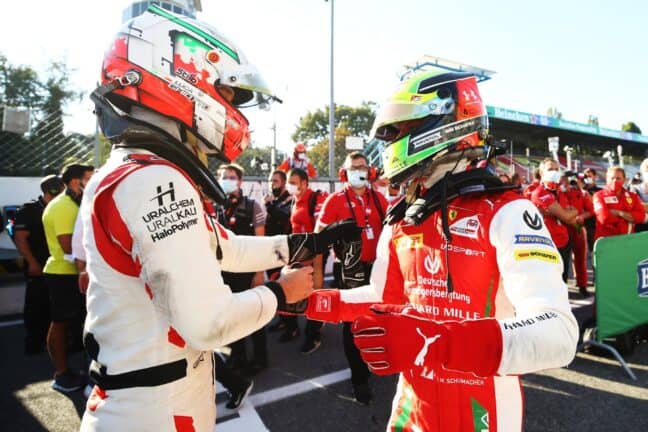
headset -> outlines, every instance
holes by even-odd
[[[371,165],[368,169],[367,179],[364,179],[370,182],[372,182],[378,179],[379,175],[379,170],[375,167],[371,167]],[[344,182],[345,184],[348,180],[347,169],[343,167],[341,167],[338,173],[340,181]]]

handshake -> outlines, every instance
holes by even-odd
[[[327,226],[320,233],[293,234],[288,236],[289,252],[289,267],[285,268],[277,281],[281,286],[285,296],[285,305],[280,305],[280,312],[299,314],[305,312],[308,296],[313,292],[313,266],[301,266],[300,262],[308,260],[325,251],[331,246],[337,243],[360,240],[361,230],[353,220],[337,221]]]

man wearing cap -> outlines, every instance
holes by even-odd
[[[47,204],[63,190],[64,185],[61,179],[54,175],[48,175],[41,180],[40,187],[42,194],[36,199],[22,205],[17,211],[14,223],[14,240],[17,249],[25,260],[24,270],[26,285],[23,314],[25,328],[26,332],[24,344],[24,354],[35,354],[43,351],[50,322],[50,306],[48,292],[44,285],[42,271],[49,256],[49,252],[46,241],[41,217]]]
[[[42,218],[46,240],[50,255],[43,269],[45,286],[48,290],[50,298],[51,322],[47,338],[47,347],[55,369],[55,373],[52,388],[62,392],[70,392],[79,389],[86,384],[80,376],[68,370],[67,357],[67,335],[71,325],[85,316],[85,299],[79,291],[78,282],[78,272],[72,256],[72,235],[84,188],[94,171],[94,167],[72,163],[64,168],[61,175],[62,180],[65,185],[65,192],[56,197],[44,210]]]

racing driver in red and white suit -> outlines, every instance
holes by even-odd
[[[213,431],[216,417],[212,351],[247,335],[267,324],[280,307],[303,300],[312,290],[312,268],[289,269],[277,280],[234,295],[223,281],[221,271],[256,272],[307,259],[324,250],[335,236],[360,235],[343,223],[325,233],[269,237],[238,237],[215,222],[211,201],[224,201],[224,193],[204,163],[210,153],[224,160],[233,160],[249,143],[248,122],[237,108],[255,99],[259,103],[269,103],[269,94],[258,74],[236,47],[207,25],[151,5],[149,11],[129,22],[119,33],[103,59],[102,84],[91,94],[100,126],[114,145],[110,158],[86,187],[80,213],[89,280],[84,342],[91,360],[90,379],[96,384],[86,406],[81,425],[81,431]]]
[[[317,290],[310,296],[306,315],[311,319],[334,322],[353,321],[354,340],[371,370],[378,374],[401,373],[388,428],[394,431],[519,431],[523,429],[523,398],[519,375],[544,369],[564,366],[574,358],[579,329],[570,309],[566,287],[561,278],[563,262],[535,206],[500,182],[488,168],[479,168],[478,160],[493,156],[483,152],[488,120],[473,76],[467,74],[423,72],[408,76],[376,117],[375,136],[387,142],[383,156],[385,173],[392,183],[408,184],[408,196],[391,209],[379,241],[369,285],[350,290]]]

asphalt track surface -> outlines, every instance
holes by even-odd
[[[270,367],[256,376],[253,392],[238,413],[226,411],[222,405],[226,398],[223,392],[218,397],[218,421],[215,431],[360,431],[365,432],[385,430],[396,381],[395,377],[372,377],[374,400],[368,407],[353,401],[341,339],[341,327],[327,324],[323,330],[323,344],[319,350],[309,355],[298,353],[302,338],[283,344],[277,343],[277,333],[268,333]],[[633,382],[612,358],[581,352],[568,368],[550,370],[524,376],[525,404],[525,431],[648,431],[648,343],[642,343],[627,360],[639,380]],[[81,391],[67,396],[50,389],[52,370],[47,355],[25,356],[22,352],[23,329],[18,317],[7,317],[0,324],[0,431],[73,431],[78,429],[85,402]],[[72,364],[81,365],[80,355],[74,355]]]

